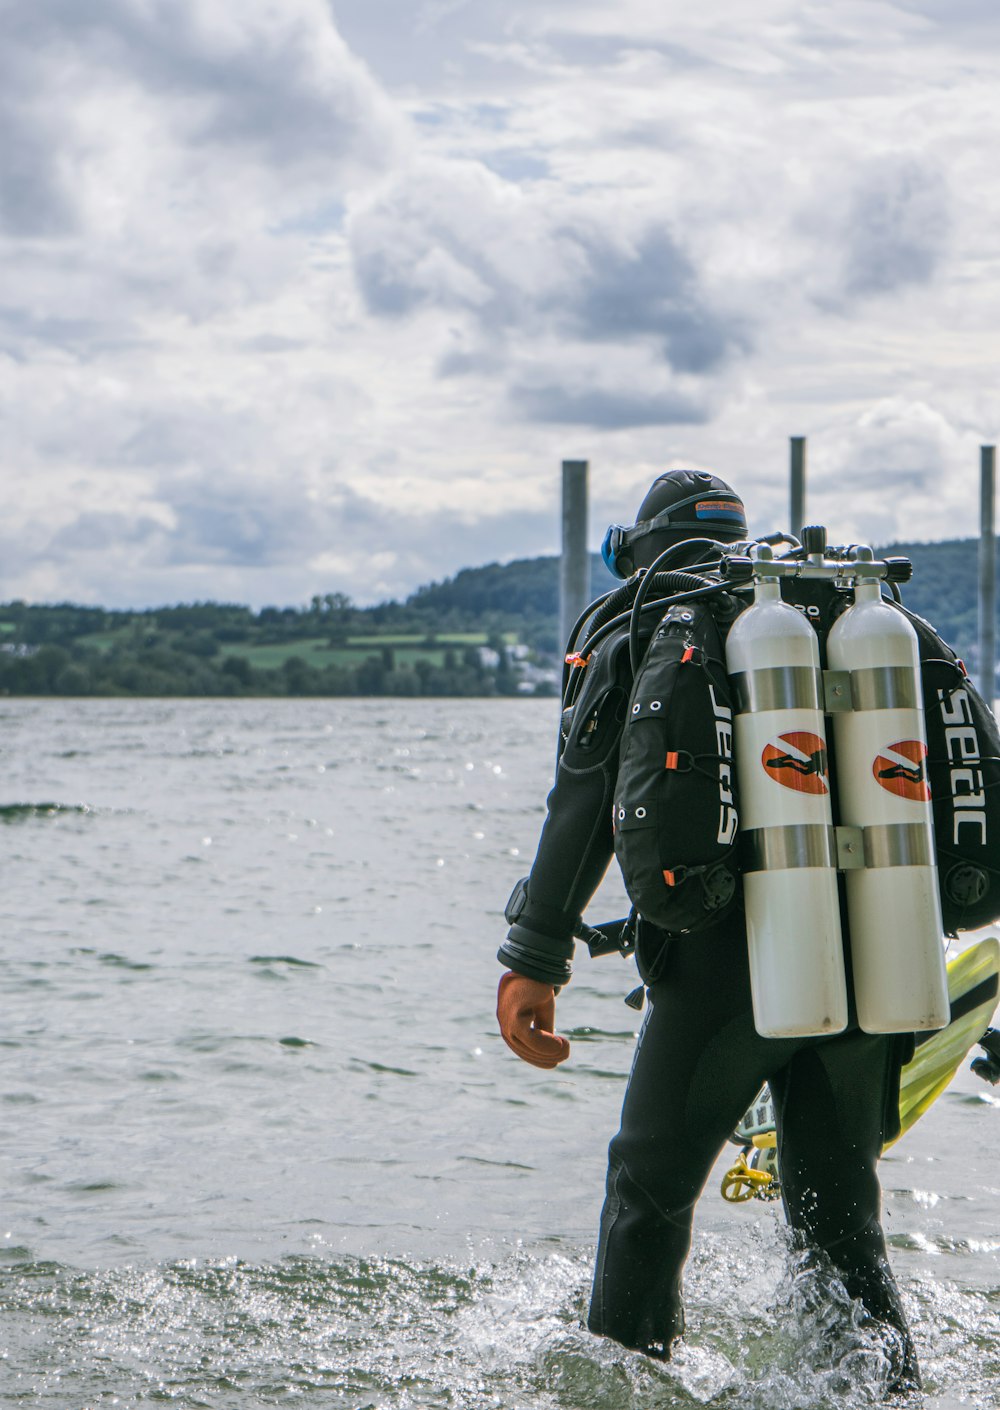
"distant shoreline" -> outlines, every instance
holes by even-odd
[[[558,639],[558,559],[545,557],[463,570],[453,578],[421,588],[404,601],[357,608],[343,592],[315,596],[306,607],[252,609],[237,604],[207,602],[130,611],[71,604],[36,605],[18,601],[0,605],[0,695],[8,697],[141,698],[489,698],[550,697],[560,693],[563,645]],[[893,544],[880,551],[911,557],[915,574],[902,593],[908,607],[929,619],[974,672],[978,654],[978,540],[967,539],[925,544]],[[591,595],[596,599],[617,584],[596,554],[591,556]]]

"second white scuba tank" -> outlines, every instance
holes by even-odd
[[[848,1014],[820,666],[816,633],[804,617],[781,599],[778,579],[767,577],[770,548],[758,550],[754,603],[734,622],[727,640],[726,661],[735,696],[734,749],[739,785],[744,888],[755,1028],[764,1036],[797,1036],[841,1032],[846,1026]]]
[[[840,822],[857,831],[865,865],[845,871],[854,988],[860,1027],[867,1032],[899,1032],[939,1029],[950,1020],[932,812],[926,766],[927,748],[916,632],[904,616],[882,600],[878,581],[860,576],[855,579],[854,602],[833,624],[827,642],[830,671],[849,673],[850,709],[833,714]],[[871,550],[860,550],[858,569],[872,559]]]

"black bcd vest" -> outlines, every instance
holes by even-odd
[[[733,757],[732,694],[725,667],[725,635],[748,599],[723,592],[711,599],[669,606],[652,637],[634,680],[621,742],[613,821],[615,851],[629,896],[642,917],[672,935],[694,932],[718,921],[742,902],[738,841],[739,803]],[[994,715],[965,673],[964,665],[929,623],[895,603],[912,624],[918,639],[928,747],[927,770],[932,799],[943,924],[947,934],[978,928],[1000,918],[1000,733]],[[851,602],[850,596],[823,581],[783,580],[781,596],[804,614],[817,631],[824,666],[826,636],[834,620]]]

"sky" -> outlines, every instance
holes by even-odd
[[[809,514],[838,542],[965,537],[978,533],[979,446],[997,441],[1000,9],[994,0],[702,0],[172,0],[0,0],[0,597],[138,607],[204,599],[295,606],[317,593],[346,592],[359,604],[400,596],[467,566],[558,551],[560,460],[589,459],[593,548],[609,522],[629,523],[652,477],[676,465],[717,471],[744,496],[753,533],[788,527],[789,436],[809,437]]]

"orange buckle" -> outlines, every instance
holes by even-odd
[[[681,664],[687,663],[695,657],[695,648],[688,646],[684,651],[681,658]]]
[[[677,882],[674,871],[670,870],[664,870],[662,873],[664,880],[667,886],[675,886]]]
[[[565,657],[565,663],[572,668],[585,668],[589,661],[589,655],[584,655],[578,652],[570,654]]]
[[[665,769],[670,770],[677,770],[679,766],[679,752],[675,751],[671,751],[666,754]]]

